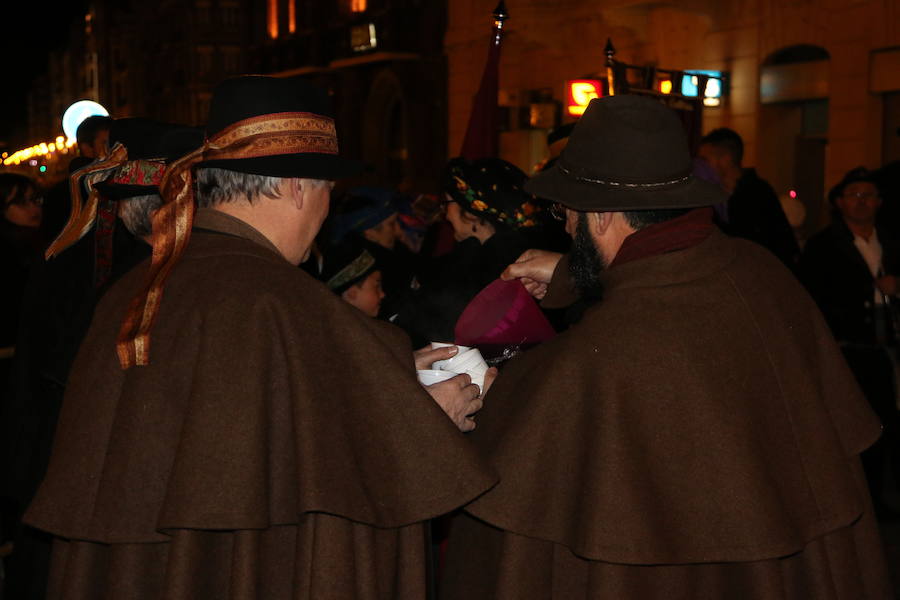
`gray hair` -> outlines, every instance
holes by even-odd
[[[162,198],[158,195],[154,194],[128,198],[119,201],[118,217],[124,222],[126,227],[134,236],[139,237],[149,236],[152,232],[152,213],[162,205]]]
[[[198,187],[196,197],[198,207],[205,208],[242,199],[252,203],[261,195],[270,198],[278,198],[281,178],[244,173],[217,168],[202,168],[197,170],[197,183]]]

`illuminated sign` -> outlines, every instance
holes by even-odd
[[[682,79],[681,92],[683,96],[692,97],[703,96],[705,106],[719,106],[723,93],[722,78],[723,76],[721,71],[711,70],[692,70],[686,71]],[[700,80],[699,75],[704,75],[708,77],[705,88],[705,90],[699,90]]]
[[[108,111],[101,105],[95,102],[88,100],[82,100],[74,103],[65,111],[62,121],[63,130],[67,137],[75,140],[77,127],[87,118],[94,115],[105,116],[109,115]]]
[[[571,116],[579,116],[583,114],[591,100],[603,96],[602,82],[599,80],[580,79],[567,81],[567,113]]]
[[[663,94],[670,94],[673,89],[673,85],[671,79],[659,80],[659,91]]]

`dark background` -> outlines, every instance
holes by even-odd
[[[75,21],[83,18],[88,2],[84,0],[60,0],[49,2],[31,0],[15,1],[3,1],[0,10],[0,33],[3,61],[2,73],[3,81],[0,94],[0,147],[7,140],[13,128],[27,119],[27,95],[32,79],[45,70],[49,51],[62,49],[67,44],[69,27]]]

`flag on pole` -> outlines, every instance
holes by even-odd
[[[479,88],[473,100],[470,116],[460,155],[465,158],[471,160],[479,158],[496,157],[499,152],[498,127],[499,122],[497,101],[499,86],[499,62],[503,23],[508,17],[504,1],[500,1],[493,13],[492,33],[487,58]]]

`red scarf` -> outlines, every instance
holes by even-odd
[[[714,226],[712,220],[713,208],[698,208],[674,219],[648,226],[628,236],[623,243],[609,268],[639,259],[689,248],[694,246],[705,240],[712,233]]]

